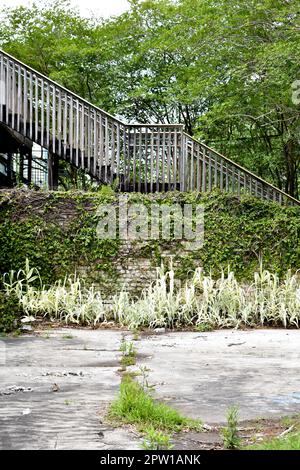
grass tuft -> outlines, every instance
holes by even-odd
[[[142,449],[145,450],[170,450],[174,447],[171,443],[171,441],[170,436],[166,434],[161,431],[157,431],[153,428],[150,428],[146,430],[146,436],[142,444]]]
[[[143,432],[150,428],[157,430],[174,432],[182,430],[183,428],[200,429],[200,422],[182,416],[178,411],[163,403],[155,401],[151,395],[137,382],[132,379],[129,375],[125,375],[122,380],[118,397],[111,405],[108,416],[110,419],[119,421],[125,424],[135,424],[139,431]]]
[[[258,444],[255,444],[247,447],[247,449],[252,450],[300,450],[300,432],[292,433],[285,436],[279,437],[274,438],[266,440]]]
[[[221,429],[221,433],[223,438],[224,446],[227,449],[236,449],[240,447],[241,441],[239,437],[237,428],[238,424],[238,406],[233,406],[228,409],[227,415],[227,426]]]
[[[124,340],[123,340],[120,347],[120,351],[122,352],[122,356],[120,361],[121,365],[125,368],[129,366],[134,365],[136,362],[136,351],[134,347],[132,342],[128,342]]]

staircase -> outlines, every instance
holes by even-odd
[[[55,159],[64,159],[78,168],[82,169],[97,181],[108,184],[113,184],[121,191],[153,192],[174,190],[207,192],[215,188],[240,195],[246,194],[288,205],[298,205],[300,202],[192,137],[185,133],[182,125],[142,124],[127,124],[109,114],[0,50],[0,125],[22,139],[33,142],[48,150],[52,163]]]

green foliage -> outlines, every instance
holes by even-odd
[[[227,449],[236,449],[240,447],[241,441],[239,437],[237,428],[238,424],[238,407],[233,406],[228,409],[227,415],[227,427],[224,427],[220,430],[223,437],[224,447]]]
[[[299,208],[285,208],[273,203],[268,203],[244,195],[240,200],[234,196],[220,194],[216,192],[206,196],[200,201],[204,204],[205,212],[204,248],[198,253],[206,272],[210,271],[215,275],[219,274],[220,268],[227,269],[228,264],[236,274],[239,279],[249,279],[258,267],[261,259],[265,268],[282,275],[290,268],[297,270],[300,264],[299,231]]]
[[[147,450],[170,450],[174,447],[171,443],[170,438],[170,436],[166,434],[161,431],[157,431],[153,428],[148,428],[150,429],[145,430],[146,436],[142,444],[142,449]]]
[[[20,306],[18,297],[14,294],[8,294],[0,291],[0,333],[9,333],[17,329],[21,325],[20,320],[21,320],[22,310]]]
[[[134,424],[143,432],[152,427],[157,430],[168,431],[178,431],[184,428],[199,428],[199,422],[186,418],[166,404],[155,401],[151,395],[138,383],[133,380],[129,375],[125,375],[122,379],[118,398],[112,403],[109,412],[109,418],[123,423]]]
[[[3,284],[8,295],[15,295],[28,319],[40,315],[51,318],[49,320],[57,320],[62,322],[89,325],[105,321],[107,312],[102,300],[101,293],[94,290],[93,284],[87,288],[83,280],[75,276],[66,276],[63,282],[58,281],[48,288],[40,284],[39,289],[33,286],[34,279],[41,276],[21,277],[22,270],[17,273],[13,271],[3,276]],[[25,272],[33,273],[37,269],[29,269],[28,259],[26,263],[28,267]]]
[[[38,269],[43,283],[50,284],[68,274],[72,274],[82,266],[90,266],[94,269],[92,275],[96,276],[98,280],[105,279],[108,274],[111,279],[116,278],[117,274],[111,259],[118,254],[119,240],[108,239],[104,240],[97,238],[96,227],[99,219],[96,213],[97,204],[108,202],[111,196],[100,194],[95,196],[81,193],[38,193],[31,191],[25,194],[21,191],[11,199],[0,201],[0,242],[4,248],[0,253],[0,267],[2,273],[12,270],[17,271],[24,268],[27,258],[30,264]],[[71,211],[70,218],[65,225],[60,216],[62,210]],[[41,211],[35,211],[31,204],[37,204],[41,197]]]
[[[211,272],[213,276],[219,276],[222,269],[227,271],[228,265],[234,272],[238,279],[250,280],[255,270],[259,269],[260,261],[262,261],[265,268],[280,275],[284,275],[289,268],[297,270],[300,264],[300,227],[299,223],[300,207],[284,207],[272,202],[268,202],[249,196],[236,196],[215,190],[210,193],[200,194],[196,192],[186,194],[178,192],[152,195],[140,195],[136,193],[129,195],[129,203],[141,203],[147,206],[154,202],[158,204],[187,203],[194,205],[201,204],[204,208],[204,248],[184,254],[180,240],[171,240],[167,246],[174,251],[174,268],[176,276],[184,280],[188,274],[193,272],[197,266],[202,265],[207,274]],[[161,248],[165,248],[166,240],[149,240],[144,246],[141,253],[146,257],[151,257],[158,266],[161,262]],[[177,255],[180,248],[180,256]]]
[[[115,195],[115,191],[114,190],[111,186],[107,185],[102,185],[100,189],[100,195],[105,197],[109,199],[110,198],[114,199]]]
[[[0,29],[0,45],[18,58],[107,111],[117,113],[131,120],[183,123],[187,131],[206,141],[253,171],[294,195],[298,195],[299,165],[299,138],[300,116],[299,107],[292,103],[292,83],[299,78],[299,67],[296,58],[300,53],[300,45],[298,36],[300,17],[297,1],[267,0],[220,0],[216,2],[209,0],[137,0],[130,2],[130,10],[119,17],[104,20],[93,15],[92,19],[81,18],[78,12],[67,0],[56,0],[35,3],[30,7],[3,8]]]
[[[199,323],[198,325],[197,323],[196,330],[200,332],[204,332],[213,331],[213,326],[209,324],[205,323]]]
[[[299,276],[288,271],[283,280],[261,267],[259,272],[254,273],[253,281],[250,285],[240,284],[235,277],[233,272],[223,273],[219,279],[204,275],[202,267],[196,269],[191,280],[187,280],[183,286],[178,288],[173,269],[165,273],[162,266],[158,271],[157,281],[144,290],[139,298],[131,297],[124,289],[112,298],[112,304],[103,303],[101,291],[95,289],[93,285],[86,286],[84,281],[80,277],[66,276],[63,282],[58,281],[48,288],[42,284],[38,270],[30,267],[27,259],[25,269],[18,272],[12,271],[3,275],[2,282],[7,295],[15,295],[28,319],[39,315],[66,322],[93,325],[113,319],[120,324],[134,330],[141,327],[157,327],[176,328],[193,326],[199,331],[207,331],[214,328],[270,326],[299,327],[300,321],[300,300],[299,296],[300,284]],[[124,367],[134,364],[136,353],[132,342],[123,341],[120,348],[122,355],[121,363]],[[33,285],[39,279],[39,287]]]
[[[291,433],[284,436],[268,439],[260,443],[249,446],[247,449],[252,450],[300,450],[300,433],[299,432],[295,433]]]
[[[2,192],[0,196],[0,243],[3,248],[0,252],[0,273],[24,269],[27,258],[31,266],[38,268],[43,286],[52,285],[59,279],[64,279],[65,275],[72,275],[83,266],[90,266],[89,283],[97,282],[103,294],[117,293],[118,285],[118,274],[116,266],[123,262],[119,253],[121,239],[99,239],[95,231],[98,222],[97,207],[103,203],[118,203],[117,195],[109,188],[98,193],[60,192],[54,193],[27,191]],[[300,265],[300,232],[299,227],[300,207],[283,207],[276,204],[244,196],[239,199],[235,196],[214,191],[210,194],[189,193],[170,193],[150,195],[128,194],[129,203],[143,203],[149,208],[152,202],[160,204],[184,203],[203,204],[205,212],[204,248],[185,254],[181,240],[144,240],[141,246],[135,245],[134,258],[150,258],[154,267],[161,265],[161,252],[167,246],[173,254],[173,263],[176,278],[183,280],[191,279],[196,267],[203,266],[204,272],[218,278],[222,270],[226,272],[229,266],[239,281],[252,281],[254,272],[260,270],[260,261],[266,269],[283,278],[289,269],[296,271]],[[36,285],[40,285],[40,280],[36,279]]]
[[[120,361],[122,366],[126,368],[128,366],[134,365],[136,362],[136,351],[132,342],[130,342],[123,340],[120,346],[120,350],[122,353],[121,361]]]
[[[133,299],[126,293],[122,292],[113,298],[112,311],[116,322],[133,329],[146,327],[155,328],[159,327],[174,328],[189,327],[193,326],[202,331],[215,328],[226,328],[255,327],[259,325],[294,327],[299,328],[300,322],[300,300],[299,296],[300,282],[298,274],[292,275],[289,270],[282,281],[278,276],[260,267],[259,271],[254,273],[253,280],[250,284],[239,283],[233,272],[222,272],[221,277],[215,279],[204,274],[202,268],[197,268],[194,272],[192,279],[185,282],[183,286],[176,287],[177,282],[172,270],[165,272],[161,269],[155,283],[144,290],[139,298]]]

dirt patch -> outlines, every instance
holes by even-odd
[[[241,440],[241,448],[254,444],[258,444],[265,440],[278,437],[286,434],[289,432],[295,432],[300,430],[300,418],[298,414],[294,416],[289,416],[278,419],[260,419],[241,422],[238,427],[238,433]],[[173,441],[174,449],[187,450],[220,450],[224,449],[221,433],[221,426],[206,426],[204,432],[192,432],[180,433],[174,436]]]

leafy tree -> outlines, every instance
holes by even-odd
[[[130,120],[160,122],[165,123],[182,122],[186,130],[296,197],[299,195],[300,107],[292,103],[292,83],[299,77],[300,40],[300,14],[297,0],[131,0],[131,9],[118,17],[105,20],[99,18],[85,19],[64,0],[34,3],[31,8],[21,7],[3,10],[0,28],[0,43],[6,50],[82,96],[109,111]]]

